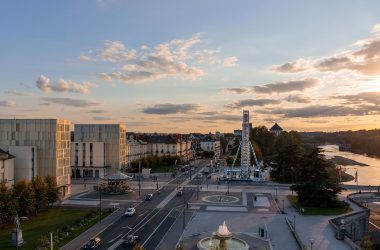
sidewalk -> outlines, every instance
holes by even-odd
[[[341,250],[350,249],[350,247],[344,242],[336,239],[334,235],[334,231],[328,221],[333,218],[338,216],[324,216],[304,215],[300,215],[291,205],[286,196],[292,193],[289,190],[287,195],[286,192],[281,192],[281,194],[278,194],[278,204],[281,210],[282,208],[282,200],[284,200],[284,209],[286,213],[285,215],[292,223],[295,218],[296,231],[305,246],[307,246],[310,250],[312,240],[313,242],[312,250],[334,250],[338,249]]]
[[[114,212],[87,230],[61,248],[59,249],[62,250],[70,250],[79,249],[92,238],[99,234],[105,230],[115,222],[117,218],[121,217],[123,211],[119,209]]]

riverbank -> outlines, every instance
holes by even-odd
[[[330,159],[328,159],[338,165],[349,166],[356,166],[354,165],[361,166],[369,166],[369,165],[353,160],[345,157],[339,156],[334,156]]]

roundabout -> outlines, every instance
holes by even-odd
[[[236,203],[240,201],[240,199],[234,196],[226,195],[209,195],[211,196],[206,196],[202,197],[202,201],[209,203],[220,204],[229,204]]]

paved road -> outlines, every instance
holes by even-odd
[[[167,197],[176,192],[177,186],[189,180],[189,176],[181,176],[162,187],[160,194],[155,193],[153,199],[149,201],[143,201],[136,206],[136,214],[131,217],[126,217],[122,216],[115,221],[115,223],[103,232],[98,235],[102,240],[102,244],[99,249],[128,249],[123,243],[127,236],[131,234],[137,234],[140,238],[140,243],[143,244],[146,250],[154,250],[160,241],[173,224],[178,218],[183,218],[184,204],[190,201],[195,192],[195,188],[184,188],[183,196],[174,196],[173,198]],[[169,199],[168,203],[162,208],[157,208],[159,204],[166,199]],[[205,165],[201,163],[200,166]],[[199,171],[201,167],[196,170]]]

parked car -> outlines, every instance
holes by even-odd
[[[148,194],[145,196],[145,200],[148,201],[148,200],[152,200],[153,196],[153,194]]]
[[[203,174],[199,173],[197,176],[198,180],[199,179],[203,178]]]
[[[128,235],[124,242],[124,245],[128,246],[132,246],[139,242],[139,236],[135,235]]]
[[[125,211],[124,215],[128,217],[133,216],[134,215],[136,211],[135,208],[131,207],[133,208],[129,208]]]
[[[181,190],[180,189],[177,193],[177,196],[182,196],[183,195],[183,191]]]
[[[87,250],[94,249],[95,249],[100,246],[101,242],[101,239],[98,237],[96,237],[92,239],[87,243],[86,244],[83,249]]]

